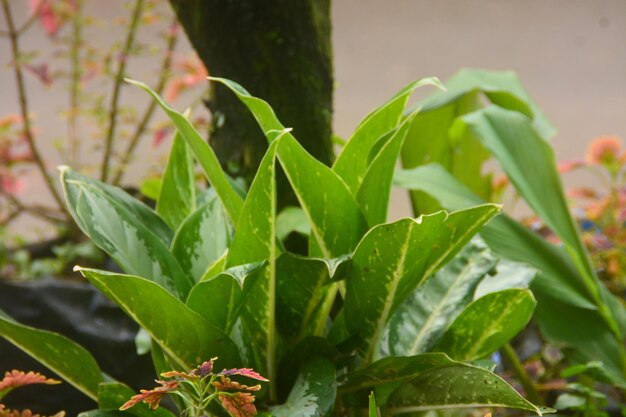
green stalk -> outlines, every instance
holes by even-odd
[[[502,347],[501,352],[511,365],[515,374],[520,381],[526,393],[527,399],[536,405],[544,406],[545,403],[526,371],[519,359],[518,355],[511,345],[508,343]]]

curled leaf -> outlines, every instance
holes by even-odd
[[[220,372],[219,375],[239,375],[261,381],[268,382],[269,380],[259,374],[250,368],[236,368],[232,369],[225,369]]]
[[[128,401],[120,407],[120,410],[126,410],[143,401],[145,404],[149,405],[150,409],[154,410],[158,408],[161,400],[166,394],[176,389],[179,385],[179,381],[175,380],[169,381],[165,381],[157,380],[156,382],[162,385],[151,390],[141,390],[139,394],[134,396]]]
[[[0,392],[7,390],[11,390],[18,387],[34,384],[58,384],[62,382],[60,381],[45,377],[45,376],[31,371],[27,373],[16,370],[10,372],[6,372],[4,378],[0,382]]]
[[[41,415],[33,413],[30,409],[23,410],[12,410],[8,409],[2,404],[0,404],[0,417],[45,417]],[[49,417],[64,417],[66,412],[61,411]]]

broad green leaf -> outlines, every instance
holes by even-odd
[[[305,213],[300,207],[286,207],[278,214],[276,222],[276,233],[279,240],[284,240],[290,233],[295,232],[304,235],[309,235],[311,228]]]
[[[94,400],[97,399],[98,386],[104,379],[96,361],[87,350],[65,337],[59,334],[34,328],[17,323],[3,312],[0,316],[0,335],[16,346],[47,367],[84,394]]]
[[[376,155],[367,168],[356,194],[359,205],[370,227],[383,223],[387,220],[387,213],[394,171],[396,166],[399,154],[414,117],[418,113],[414,113],[405,119]]]
[[[76,269],[142,327],[149,333],[151,337],[176,364],[182,370],[192,369],[204,361],[216,356],[220,358],[220,363],[226,368],[239,366],[240,362],[236,347],[227,335],[209,323],[161,287],[148,280],[139,277],[77,267]]]
[[[263,271],[264,261],[251,264],[247,264],[231,268],[195,285],[191,291],[186,302],[187,306],[199,314],[212,324],[224,332],[228,333],[234,324],[240,310],[241,306],[243,292],[242,287],[246,279]]]
[[[320,358],[314,358],[302,364],[299,375],[290,393],[286,403],[271,408],[271,415],[274,417],[319,417],[328,416],[332,410],[336,396],[336,372],[332,363],[326,359]]]
[[[311,156],[283,126],[274,113],[269,104],[261,99],[251,96],[245,89],[235,82],[219,78],[210,78],[211,80],[219,82],[230,88],[252,113],[270,143],[282,136],[277,152],[280,162],[293,189],[311,225],[311,230],[321,252],[322,257],[330,259],[351,252],[366,229],[366,223],[355,199],[342,179],[329,168]],[[328,204],[333,204],[334,210],[328,210]]]
[[[415,290],[411,296],[401,305],[393,316],[389,326],[389,351],[394,355],[403,355],[408,356],[426,352],[435,346],[448,327],[465,307],[472,301],[474,292],[482,278],[495,267],[497,260],[492,253],[482,241],[475,239],[431,278]]]
[[[277,260],[277,298],[276,302],[277,314],[277,327],[285,337],[293,343],[297,342],[305,336],[310,335],[322,335],[335,294],[334,285],[331,281],[329,267],[324,261],[318,259],[301,257],[284,252]]]
[[[195,212],[196,206],[196,187],[194,175],[194,171],[193,156],[190,149],[181,136],[177,131],[174,137],[170,151],[166,168],[162,177],[160,190],[156,205],[156,211],[168,224],[175,231],[190,213]]]
[[[578,230],[568,208],[560,178],[556,168],[555,157],[552,148],[536,131],[527,117],[519,113],[492,106],[483,110],[467,115],[459,121],[472,131],[493,154],[517,190],[529,205],[562,240],[568,253],[572,258],[579,272],[589,300],[597,304],[610,326],[617,327],[611,315],[602,311],[600,288],[600,284],[582,241]]]
[[[173,254],[186,274],[198,282],[209,266],[222,256],[230,244],[230,230],[227,218],[218,199],[212,199],[200,207],[185,219],[176,233],[171,249]]]
[[[486,276],[479,284],[474,293],[474,300],[491,293],[514,288],[524,289],[529,288],[534,279],[540,271],[523,263],[515,262],[506,259],[500,259],[496,267],[496,272],[492,275]]]
[[[161,186],[161,177],[149,177],[140,182],[139,189],[142,195],[153,201],[157,201]]]
[[[421,216],[417,219],[404,219],[372,228],[361,241],[355,251],[348,272],[345,305],[346,323],[350,331],[362,338],[362,352],[367,360],[371,361],[378,352],[379,344],[388,321],[396,310],[421,283],[454,256],[472,237],[480,228],[499,212],[499,207],[495,205],[484,205],[448,214],[444,212]]]
[[[292,136],[286,136],[281,141],[278,151],[279,160],[311,225],[311,231],[319,247],[322,257],[330,259],[352,252],[367,228],[365,219],[355,199],[351,194],[344,182],[329,168],[315,159],[302,148]]]
[[[597,307],[585,297],[578,272],[564,250],[547,242],[503,213],[489,223],[481,232],[481,236],[494,252],[509,259],[536,267],[541,273],[533,282],[531,287],[539,302],[535,315],[543,333],[550,341],[567,345],[576,350],[576,356],[585,363],[594,360],[601,360],[605,366],[605,373],[614,381],[624,383],[626,372],[620,372],[621,343],[611,336],[610,331],[603,319],[596,311]],[[427,165],[416,169],[396,172],[395,184],[410,189],[419,189],[433,195],[450,211],[482,203],[480,199],[438,165]],[[561,325],[564,316],[576,321],[576,328]]]
[[[470,361],[482,358],[500,348],[524,328],[532,316],[536,303],[532,293],[526,289],[509,289],[488,294],[472,302],[454,321],[447,330],[435,348],[435,350],[447,353],[451,357],[460,361]]]
[[[241,316],[243,327],[250,340],[249,348],[253,353],[253,367],[262,374],[266,375],[270,381],[270,396],[275,396],[276,356],[276,259],[278,255],[276,243],[276,151],[283,138],[278,138],[269,147],[260,164],[245,201],[226,262],[228,268],[235,266],[267,260],[267,264],[254,280],[244,281],[244,290],[247,294],[243,301]]]
[[[526,400],[501,378],[485,369],[469,365],[458,364],[426,370],[414,379],[403,384],[392,393],[386,405],[386,412],[390,415],[437,409],[443,409],[477,407],[510,408],[522,410],[540,415],[553,410],[544,410],[537,407]]]
[[[118,188],[102,182],[77,173],[67,166],[59,166],[60,174],[60,179],[64,190],[68,208],[74,219],[80,228],[85,232],[86,226],[76,213],[77,200],[80,189],[70,185],[71,182],[79,182],[96,188],[103,194],[120,206],[126,211],[136,224],[141,224],[148,229],[162,241],[164,245],[169,246],[174,234],[165,221],[161,218],[151,209],[137,199]]]
[[[356,195],[369,168],[368,157],[371,149],[379,138],[393,129],[399,124],[407,102],[415,89],[425,85],[442,86],[436,78],[425,78],[410,83],[398,92],[386,102],[372,112],[361,122],[345,145],[333,166],[333,170],[343,179],[352,193]]]
[[[133,396],[137,394],[129,387],[121,383],[115,382],[108,382],[99,384],[98,395],[98,405],[100,410],[118,411],[120,407],[128,401]],[[139,417],[173,417],[173,414],[161,406],[155,410],[151,410],[147,404],[140,403],[125,411],[125,415],[133,415]]]
[[[143,83],[137,81],[126,79],[126,81],[141,88],[153,97],[153,98],[171,119],[179,133],[185,140],[193,152],[224,207],[232,223],[235,224],[239,217],[243,204],[243,200],[231,184],[227,176],[222,169],[215,153],[193,126],[182,114],[176,111],[165,103],[150,87]]]
[[[584,289],[581,284],[581,278],[575,278],[580,274],[562,249],[546,241],[505,214],[501,214],[480,231],[481,236],[495,253],[513,261],[523,262],[533,266],[542,271],[542,276],[534,281],[533,289],[537,288],[535,295],[543,294],[586,309],[598,308],[584,296]],[[409,170],[397,171],[394,180],[395,185],[409,189],[421,190],[433,196],[448,210],[457,210],[485,203],[482,199],[474,194],[438,164],[432,164]]]
[[[63,171],[62,177],[68,200],[78,224],[97,246],[110,255],[124,271],[150,279],[184,300],[192,284],[192,280],[182,269],[163,241],[156,236],[148,226],[140,222],[126,206],[121,204],[108,193],[104,192],[100,185],[77,178],[69,171]]]

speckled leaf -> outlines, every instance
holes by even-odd
[[[97,396],[98,386],[104,379],[96,361],[87,350],[65,337],[59,334],[34,328],[17,323],[4,313],[0,312],[0,335],[50,369],[87,396],[95,400]]]
[[[415,290],[411,296],[402,304],[393,316],[389,326],[389,351],[394,355],[413,355],[426,352],[435,346],[447,328],[468,304],[472,301],[474,291],[483,277],[496,266],[497,260],[483,242],[475,239],[431,278]]]
[[[237,319],[240,309],[243,295],[242,288],[246,279],[261,272],[265,262],[256,262],[258,263],[249,264],[233,267],[195,285],[191,291],[186,302],[187,306],[199,314],[212,324],[228,334]]]
[[[326,359],[320,358],[314,358],[302,364],[299,375],[288,397],[286,403],[271,408],[271,415],[274,417],[323,417],[329,415],[335,402],[336,394],[336,372],[332,363]]]
[[[164,220],[157,215],[154,211],[137,199],[128,194],[121,189],[77,173],[67,166],[63,166],[59,168],[60,170],[60,180],[64,190],[68,208],[74,219],[80,228],[85,232],[86,228],[83,220],[76,213],[77,200],[80,193],[80,188],[69,185],[74,181],[86,184],[96,188],[110,199],[114,201],[126,211],[136,224],[141,224],[147,228],[164,243],[165,246],[169,246],[174,234]]]
[[[278,152],[280,162],[311,225],[311,231],[320,250],[322,257],[330,259],[352,252],[367,228],[365,219],[356,201],[343,181],[329,168],[315,159],[292,137],[287,136],[281,140]]]
[[[64,171],[62,177],[67,196],[78,224],[94,243],[112,257],[124,271],[154,281],[183,300],[192,286],[192,279],[182,269],[163,241],[158,238],[147,225],[138,221],[129,210],[96,184],[85,182],[70,175],[69,171]]]
[[[150,334],[151,338],[174,360],[177,366],[184,370],[192,369],[198,364],[212,357],[218,356],[222,365],[227,368],[240,366],[240,362],[235,345],[226,334],[219,330],[161,287],[148,280],[139,277],[77,267],[78,271],[109,298]]]
[[[206,141],[197,131],[191,123],[180,113],[176,111],[165,103],[150,87],[143,83],[137,81],[126,79],[126,81],[143,89],[154,99],[170,118],[178,130],[179,134],[183,137],[193,152],[199,163],[203,169],[210,183],[215,190],[231,221],[235,224],[239,217],[243,204],[243,200],[231,184],[227,176],[222,169],[216,155]]]
[[[158,198],[156,204],[156,211],[167,223],[175,231],[190,213],[196,210],[196,188],[193,167],[193,156],[189,147],[179,133],[176,131],[169,154],[168,161],[162,179]]]
[[[269,141],[274,141],[279,135],[283,136],[277,151],[280,162],[309,221],[312,233],[324,258],[334,258],[352,251],[366,229],[366,223],[355,199],[344,182],[328,167],[311,156],[282,125],[268,103],[249,94],[245,89],[235,82],[219,78],[210,78],[230,88],[252,113]],[[332,204],[333,210],[327,209]]]
[[[412,380],[404,383],[392,393],[386,405],[386,412],[390,415],[438,409],[444,409],[478,407],[511,408],[522,410],[540,415],[553,410],[543,410],[535,406],[526,400],[501,378],[485,369],[468,365],[459,364],[427,370]]]
[[[138,394],[129,387],[121,383],[113,382],[108,382],[99,384],[98,395],[98,405],[100,410],[118,411],[120,407],[124,404],[133,396]],[[151,410],[147,404],[139,403],[130,409],[125,411],[125,415],[132,415],[138,417],[171,417],[175,416],[171,412],[161,406],[155,410]]]
[[[219,201],[215,198],[210,200],[195,211],[180,225],[172,244],[172,252],[185,272],[197,282],[203,275],[209,266],[222,256],[230,244],[230,230],[227,218]]]
[[[364,118],[347,142],[334,164],[333,169],[345,182],[352,193],[356,195],[365,177],[370,165],[368,158],[371,149],[379,138],[396,127],[400,122],[406,103],[415,89],[425,85],[441,86],[437,78],[425,78],[410,83],[398,92],[386,102]]]
[[[250,339],[249,349],[254,353],[252,367],[270,379],[270,392],[272,396],[275,387],[276,363],[276,268],[275,263],[278,255],[276,244],[276,151],[283,138],[278,138],[269,147],[258,169],[249,191],[236,227],[231,247],[228,254],[226,264],[227,268],[240,265],[263,261],[268,261],[254,280],[245,280],[244,287],[246,295],[243,299],[241,314],[243,328]]]
[[[482,358],[498,349],[520,332],[526,325],[532,316],[536,303],[532,293],[525,289],[510,289],[485,295],[470,304],[455,320],[447,330],[434,350],[448,353],[452,358],[462,361],[470,361]]]
[[[378,354],[379,344],[388,321],[396,310],[421,283],[454,256],[472,237],[483,225],[499,212],[499,207],[495,205],[484,205],[452,213],[441,212],[430,215],[421,216],[417,219],[403,219],[396,222],[375,227],[362,239],[354,253],[347,275],[347,285],[345,305],[346,324],[351,333],[357,335],[362,339],[361,352],[367,360],[371,361]]]
[[[300,257],[286,252],[280,256],[277,261],[277,326],[283,335],[294,344],[307,335],[322,335],[335,294],[334,285],[331,281],[329,267],[324,261],[317,259]]]
[[[387,213],[389,205],[389,200],[394,171],[396,166],[399,154],[414,117],[417,113],[416,112],[405,119],[381,148],[368,166],[364,174],[356,195],[360,207],[370,227],[383,223],[387,220]]]

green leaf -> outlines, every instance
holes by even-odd
[[[543,410],[535,406],[526,400],[501,378],[485,369],[468,365],[459,364],[426,370],[414,379],[403,384],[392,393],[387,403],[386,412],[390,415],[429,410],[476,407],[511,408],[526,411],[541,415],[552,410]]]
[[[140,183],[139,190],[142,195],[153,201],[157,201],[161,186],[161,177],[150,177],[145,179]]]
[[[425,78],[410,83],[398,92],[386,102],[372,112],[361,122],[344,147],[334,164],[333,169],[345,182],[352,193],[356,195],[369,168],[368,157],[371,149],[379,138],[393,129],[399,124],[407,102],[415,89],[425,85],[442,86],[436,78]]]
[[[167,246],[169,245],[173,237],[173,232],[162,218],[161,218],[152,210],[137,199],[118,188],[102,182],[77,173],[67,166],[59,166],[61,182],[64,190],[68,208],[74,219],[83,232],[86,228],[83,222],[76,213],[77,199],[80,192],[79,188],[71,186],[71,182],[79,182],[96,188],[110,199],[120,206],[127,212],[134,222],[145,226]]]
[[[357,200],[366,219],[370,227],[383,223],[387,220],[387,213],[394,170],[397,163],[398,157],[403,144],[414,117],[418,113],[414,113],[405,119],[386,143],[382,147],[368,166],[358,189]]]
[[[476,239],[469,244],[453,259],[414,292],[399,308],[393,316],[389,326],[389,350],[394,355],[402,355],[406,356],[427,352],[435,346],[448,327],[467,305],[472,301],[474,292],[482,278],[495,267],[497,260],[483,242]]]
[[[369,417],[378,417],[378,410],[376,404],[375,396],[373,392],[369,394],[369,400],[368,413]]]
[[[495,205],[485,205],[448,214],[444,212],[421,216],[417,219],[405,219],[372,228],[359,244],[353,256],[348,273],[345,305],[346,323],[351,333],[359,335],[363,341],[361,348],[365,358],[371,361],[377,353],[386,324],[396,310],[421,283],[456,254],[484,224],[499,212],[499,207]]]
[[[196,187],[194,173],[193,156],[190,149],[178,131],[174,137],[168,159],[167,165],[162,177],[159,195],[156,206],[156,211],[168,224],[175,231],[190,213],[196,210]]]
[[[121,383],[114,382],[110,383],[108,382],[99,384],[98,395],[98,405],[100,410],[107,410],[116,411],[132,397],[137,394],[131,388]],[[125,412],[126,415],[133,415],[139,417],[173,417],[172,413],[162,407],[155,410],[151,410],[148,405],[141,402]]]
[[[524,289],[529,288],[534,279],[540,271],[525,264],[517,262],[510,261],[506,259],[501,259],[498,263],[494,274],[486,276],[479,284],[474,293],[474,300],[486,295],[492,293],[513,288],[517,288]]]
[[[310,233],[311,228],[305,213],[300,207],[295,207],[291,206],[285,208],[278,214],[276,222],[276,233],[279,240],[284,240],[290,233],[295,232],[308,236]]]
[[[277,152],[279,160],[310,223],[312,233],[319,246],[322,257],[330,259],[351,252],[366,229],[366,223],[356,201],[341,178],[329,168],[306,152],[293,136],[285,130],[268,103],[259,98],[253,97],[240,85],[232,81],[219,78],[210,78],[211,80],[219,82],[230,88],[252,113],[270,142],[282,136]],[[328,211],[327,206],[331,201],[335,209]],[[318,184],[325,184],[321,188]]]
[[[133,414],[127,412],[111,410],[89,410],[91,411],[86,411],[79,414],[78,413],[78,417],[123,417],[132,416]]]
[[[330,277],[329,265],[322,260],[297,256],[289,253],[284,253],[277,259],[277,298],[276,302],[277,314],[277,326],[283,335],[293,343],[296,343],[304,337],[310,335],[322,336],[328,317],[328,310],[332,305],[335,293]]]
[[[192,369],[209,358],[217,356],[225,368],[236,367],[241,364],[238,355],[236,346],[227,335],[209,323],[161,287],[148,280],[139,277],[77,267],[76,269],[142,327],[149,333],[151,337],[176,364],[182,370]]]
[[[222,207],[216,198],[210,200],[195,211],[180,225],[172,244],[172,252],[185,273],[198,282],[209,266],[222,256],[229,246],[231,238],[229,224]]]
[[[532,316],[536,303],[532,293],[525,289],[509,289],[502,291],[488,294],[471,303],[453,322],[442,337],[435,349],[446,353],[451,357],[461,361],[471,361],[482,358],[500,348],[524,328]]]
[[[42,330],[19,324],[3,313],[0,317],[0,335],[50,369],[91,399],[96,400],[97,396],[98,386],[104,379],[96,361],[87,350],[60,334]]]
[[[509,259],[520,262],[524,262],[537,268],[541,273],[533,282],[531,287],[539,302],[535,314],[543,334],[552,342],[563,344],[575,349],[576,360],[584,363],[595,360],[604,362],[603,371],[607,378],[619,384],[626,384],[626,379],[621,369],[621,343],[615,339],[603,318],[597,312],[597,307],[585,297],[580,278],[575,278],[579,273],[563,249],[552,245],[503,213],[489,223],[481,232],[481,236],[494,252]],[[480,199],[442,168],[435,164],[396,173],[395,181],[396,185],[412,189],[420,189],[434,196],[449,210],[455,210],[481,203]],[[569,317],[577,323],[576,327],[562,325],[562,317]]]
[[[311,225],[311,231],[320,249],[322,257],[330,259],[352,252],[359,240],[366,230],[366,222],[356,201],[343,181],[329,168],[308,154],[297,141],[290,136],[286,136],[281,141],[278,151],[279,160]],[[329,204],[334,208],[329,210]]]
[[[185,140],[193,152],[204,171],[210,183],[214,188],[232,223],[235,224],[239,217],[243,204],[243,200],[231,184],[227,176],[222,169],[215,153],[193,126],[182,114],[176,111],[166,104],[150,87],[143,83],[137,81],[126,79],[126,81],[141,88],[153,97],[153,98],[171,119],[179,133]]]
[[[110,255],[127,273],[142,276],[155,282],[183,299],[185,298],[192,285],[192,280],[182,269],[163,241],[155,235],[149,225],[139,221],[127,207],[105,191],[103,186],[92,181],[86,182],[69,170],[63,170],[62,179],[73,215],[81,229],[89,236],[96,245]]]
[[[258,275],[256,279],[244,281],[244,290],[247,294],[243,301],[241,315],[243,327],[250,339],[249,350],[253,352],[253,367],[261,373],[268,376],[270,383],[270,396],[275,395],[276,357],[276,263],[277,254],[276,239],[276,152],[281,141],[280,136],[288,133],[284,130],[276,141],[272,142],[260,164],[245,201],[225,266],[230,267],[267,260],[267,264]]]
[[[335,402],[336,394],[336,372],[332,363],[325,359],[319,358],[314,358],[304,363],[301,367],[300,373],[290,393],[286,403],[271,408],[271,413],[273,417],[317,417],[329,415]]]
[[[193,287],[186,302],[187,306],[199,314],[214,326],[227,333],[231,330],[238,316],[241,306],[243,292],[242,287],[246,279],[251,276],[256,275],[260,272],[264,272],[263,267],[266,262],[258,262],[230,268],[206,280],[199,283]]]

